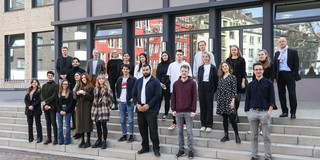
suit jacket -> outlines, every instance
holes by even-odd
[[[299,61],[298,52],[295,50],[288,48],[287,53],[288,51],[287,64],[289,68],[290,68],[292,73],[295,78],[296,81],[300,80],[301,78],[300,74],[298,73],[299,69]],[[280,52],[278,51],[275,53],[274,62],[275,68],[274,66],[275,74],[274,78],[275,77],[278,82],[279,78],[279,63],[280,63],[278,59]]]
[[[52,83],[49,88],[47,93],[47,84],[46,82],[42,87],[41,94],[41,102],[44,101],[46,101],[44,102],[52,108],[50,110],[56,111],[56,101],[55,103],[57,92],[58,94],[59,85],[54,81],[52,81]],[[43,110],[45,111],[44,107],[43,105]]]
[[[96,68],[96,73],[93,74],[97,77],[100,74],[104,74],[106,73],[105,62],[102,60],[98,59],[97,65]],[[93,68],[93,59],[89,59],[91,60],[88,60],[86,68],[86,70],[90,77],[90,79],[92,79],[93,71],[92,66]]]
[[[211,64],[210,68],[209,77],[209,88],[207,88],[207,90],[212,91],[214,91],[214,93],[217,89],[218,83],[218,79],[217,70],[215,66]],[[203,79],[204,69],[204,65],[201,65],[198,70],[198,82],[199,88],[198,86],[199,91],[201,91],[203,87],[202,84],[203,86]]]
[[[41,115],[42,113],[41,107],[40,92],[35,91],[33,95],[32,100],[30,100],[30,93],[26,95],[24,101],[26,106],[25,109],[25,114],[28,116]],[[29,110],[28,108],[30,105],[33,106],[34,109],[33,110]]]

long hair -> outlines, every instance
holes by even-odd
[[[230,50],[229,57],[228,58],[232,57],[231,48],[233,47],[237,48],[237,52],[238,50],[237,55],[238,57],[242,57],[242,54],[238,46],[236,45],[230,45]]]
[[[219,77],[223,77],[225,73],[223,72],[222,67],[223,64],[227,64],[229,68],[229,73],[232,74],[233,72],[233,71],[230,64],[227,62],[225,61],[223,62],[219,65],[218,74]]]
[[[90,86],[90,78],[88,74],[89,73],[83,72],[85,73],[82,73],[80,81],[80,90],[83,90],[84,89],[84,85],[85,85],[82,80],[82,76],[85,76],[86,78],[86,84],[87,82],[86,86],[87,90]]]
[[[97,77],[95,86],[98,87],[106,88],[110,88],[109,82],[107,80],[105,76],[106,75],[101,74],[99,75],[97,76],[99,77]],[[103,86],[100,86],[99,80],[101,79],[105,79],[104,80]]]
[[[203,56],[206,55],[209,57],[209,62],[208,60],[209,64],[212,64],[210,54],[207,52],[204,53],[202,53],[201,62],[201,64],[205,64],[204,63],[202,59]]]
[[[68,80],[65,79],[64,78],[61,82],[58,94],[59,99],[60,98],[62,94],[63,90],[63,83],[66,82],[68,83],[68,87],[67,87],[66,91],[65,95],[66,93],[65,97],[68,98],[70,90],[69,88],[70,86]]]
[[[259,50],[258,54],[260,52],[264,52],[264,53],[266,56],[266,60],[263,62],[259,60],[259,63],[260,61],[263,65],[263,68],[266,69],[270,67],[271,66],[270,62],[270,58],[268,52],[264,49],[260,49],[262,50]]]
[[[37,84],[37,88],[36,91],[39,92],[40,92],[40,88],[41,89],[40,83],[38,79],[32,79],[30,83],[30,87],[29,85],[27,92],[26,91],[26,95],[30,93],[33,89],[32,83],[35,81],[36,81],[38,85]]]
[[[142,53],[138,56],[144,56],[146,60],[145,59],[145,64],[149,64],[148,61],[148,59],[147,54],[143,53]],[[140,62],[138,71],[139,73],[141,69],[143,64],[142,63],[140,58]]]
[[[166,51],[163,51],[161,55],[161,63],[166,63],[170,64],[172,61],[170,54]],[[168,58],[167,61],[164,61],[162,57],[163,54],[167,54]]]

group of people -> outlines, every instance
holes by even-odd
[[[79,146],[85,148],[90,147],[90,136],[94,120],[97,127],[98,139],[92,147],[106,148],[107,128],[106,123],[109,119],[110,109],[115,110],[119,107],[121,119],[122,135],[118,141],[125,141],[130,142],[134,141],[134,107],[136,109],[140,134],[142,138],[142,149],[138,151],[138,155],[149,151],[149,131],[155,156],[160,156],[159,138],[157,120],[163,97],[165,104],[165,111],[162,119],[167,119],[170,107],[172,111],[173,122],[168,130],[178,129],[179,151],[175,157],[180,157],[184,155],[184,138],[183,131],[186,130],[188,142],[188,158],[194,158],[193,136],[192,129],[197,107],[197,101],[199,97],[200,109],[201,132],[211,132],[213,124],[213,108],[214,94],[217,93],[217,103],[216,114],[223,116],[223,126],[225,134],[220,141],[222,142],[229,141],[228,126],[230,121],[235,133],[235,143],[241,143],[237,125],[239,121],[238,112],[242,94],[246,93],[246,97],[244,110],[248,115],[252,140],[252,160],[257,159],[259,126],[261,123],[265,145],[266,159],[271,159],[270,119],[272,111],[276,108],[273,81],[278,84],[278,90],[282,111],[281,117],[288,117],[288,110],[286,106],[285,85],[289,92],[291,118],[296,118],[296,109],[297,105],[295,91],[295,81],[302,79],[298,73],[299,61],[297,51],[288,48],[286,39],[282,36],[278,42],[280,51],[275,53],[275,57],[272,63],[266,50],[262,49],[258,53],[259,61],[253,65],[253,80],[247,85],[246,63],[238,46],[234,45],[230,46],[230,53],[228,58],[217,67],[215,63],[214,55],[206,50],[206,41],[198,42],[199,52],[194,56],[193,73],[189,64],[183,60],[184,51],[177,49],[175,55],[175,61],[172,62],[170,55],[167,51],[162,52],[161,59],[156,71],[156,77],[152,77],[152,69],[148,62],[148,56],[144,52],[139,55],[140,63],[135,66],[130,62],[130,57],[128,53],[123,53],[123,60],[119,60],[117,51],[113,50],[106,70],[104,61],[98,59],[99,50],[93,49],[93,59],[87,62],[86,72],[79,67],[79,59],[67,56],[67,47],[62,48],[63,56],[57,60],[57,71],[61,80],[60,87],[53,80],[54,73],[50,70],[47,74],[48,82],[41,87],[38,80],[33,79],[25,98],[29,129],[29,142],[33,141],[32,125],[34,116],[37,124],[38,144],[42,141],[40,118],[42,105],[46,117],[48,138],[44,144],[51,143],[51,124],[54,130],[54,139],[53,144],[70,144],[70,120],[75,111],[75,126],[77,134],[81,135],[82,140]],[[63,115],[66,120],[66,137],[63,136]],[[59,136],[57,134],[56,115],[58,116],[59,130]],[[129,136],[127,136],[127,129],[126,118],[128,118],[129,128]],[[87,142],[83,140],[85,131],[87,135]],[[72,68],[66,69],[70,60]],[[109,76],[106,80],[105,71]]]

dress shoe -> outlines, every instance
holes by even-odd
[[[241,140],[238,133],[237,135],[236,133],[235,138],[236,143],[240,144],[241,142]]]
[[[73,137],[74,139],[78,139],[81,138],[81,134],[76,133]]]
[[[154,150],[154,154],[156,157],[160,157],[161,155],[159,151],[160,150]]]
[[[228,134],[229,133],[225,133],[225,136],[219,141],[223,142],[228,141],[230,140]]]
[[[143,148],[136,153],[141,154],[149,152],[149,149],[147,148]]]
[[[30,143],[34,141],[33,140],[35,139],[31,138],[29,140]]]
[[[101,139],[97,139],[97,140],[93,146],[91,147],[93,148],[97,148],[101,147]]]
[[[73,130],[76,129],[76,128],[77,127],[73,126],[69,129]]]
[[[46,140],[43,144],[47,145],[48,144],[53,142],[51,141],[53,140],[50,139]]]
[[[258,160],[258,158],[252,157],[251,160]]]
[[[101,145],[101,149],[106,149],[107,148],[106,141],[107,140],[103,140]]]
[[[295,114],[291,114],[291,118],[290,116],[291,119],[296,119],[296,115]]]
[[[54,145],[58,144],[58,143],[57,139],[54,139],[53,144]]]
[[[118,110],[118,106],[116,104],[110,109],[113,110]]]
[[[90,142],[87,141],[86,143],[82,145],[82,148],[86,148],[91,147],[91,146]]]
[[[288,113],[283,113],[278,117],[288,117]]]
[[[36,143],[41,143],[43,141],[41,140],[43,139],[39,138]]]
[[[84,141],[80,141],[82,142],[78,145],[78,148],[82,148],[83,144],[84,146]]]

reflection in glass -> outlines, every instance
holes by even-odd
[[[276,20],[280,20],[298,18],[311,17],[320,16],[320,2],[306,2],[308,3],[303,3],[284,5],[280,5],[276,6]]]
[[[146,53],[147,55],[148,51],[147,53],[148,49],[147,44],[148,38],[136,38],[135,41],[135,64],[139,64],[141,62],[139,62],[140,60],[139,55],[142,53]]]
[[[54,0],[36,0],[34,1],[35,5],[34,3],[35,7],[36,7],[48,5],[54,4]]]
[[[81,41],[77,42],[72,42],[64,43],[61,45],[68,47],[68,55],[72,57],[76,57],[79,58],[80,62],[80,68],[85,69],[86,69],[87,54],[87,50],[86,41]]]
[[[201,41],[205,41],[206,43],[206,51],[208,51],[208,48],[209,44],[208,46],[209,38],[209,33],[201,33],[197,34],[194,34],[192,35],[193,37],[192,36],[193,40],[193,51],[192,56],[194,57],[196,53],[200,51],[200,49],[198,47],[198,42]]]
[[[274,47],[275,52],[279,50],[278,41],[279,37],[284,37],[287,39],[289,48],[294,49],[298,51],[299,59],[299,72],[301,75],[305,75],[313,73],[314,74],[319,75],[320,69],[320,52],[319,48],[320,36],[320,21],[313,21],[315,22],[296,23],[277,25],[274,26]]]
[[[108,61],[111,57],[111,54],[113,50],[117,50],[119,54],[119,58],[122,59],[122,38],[113,38],[111,39],[95,40],[95,48],[99,50],[100,52],[100,59],[105,61],[106,65]]]
[[[188,63],[190,64],[191,59],[190,52],[191,48],[190,43],[190,34],[185,34],[181,35],[176,35],[175,38],[175,50],[180,49],[184,51],[183,60]],[[174,57],[171,58],[174,60]]]
[[[243,26],[246,25],[262,24],[263,20],[263,11],[262,7],[258,7],[254,8],[248,8],[236,10],[221,11],[221,27]]]
[[[163,32],[163,19],[161,18],[157,19],[151,19],[141,20],[135,21],[135,35],[141,35],[154,34],[158,34]]]
[[[8,66],[9,76],[10,80],[21,80],[25,78],[25,51],[24,47],[21,47],[17,48],[10,48],[9,51],[9,57],[8,55],[9,61],[9,68]]]
[[[62,38],[63,36],[63,41],[77,40],[81,40],[86,39],[87,34],[86,29],[86,25],[81,25],[81,26],[65,27],[63,27]]]
[[[209,29],[209,14],[200,14],[196,15],[180,16],[177,16],[175,19],[175,30],[176,32],[185,31],[198,30]]]
[[[24,46],[25,44],[24,34],[18,34],[20,35],[16,35],[8,36],[9,43],[9,47],[13,47]]]
[[[242,49],[243,58],[245,58],[246,62],[246,69],[248,77],[253,75],[253,70],[252,68],[253,64],[259,60],[258,57],[258,51],[262,49],[262,28],[255,28],[253,29],[244,29],[243,32],[243,51]]]
[[[7,5],[6,8],[7,11],[15,10],[24,9],[25,0],[5,0]]]
[[[222,31],[221,34],[221,60],[224,61],[229,57],[230,49],[230,45],[235,45],[239,46],[239,30],[229,30],[227,31]]]
[[[117,35],[122,35],[122,25],[121,23],[118,23],[114,24],[107,24],[97,25],[96,28],[96,37],[112,36]]]

